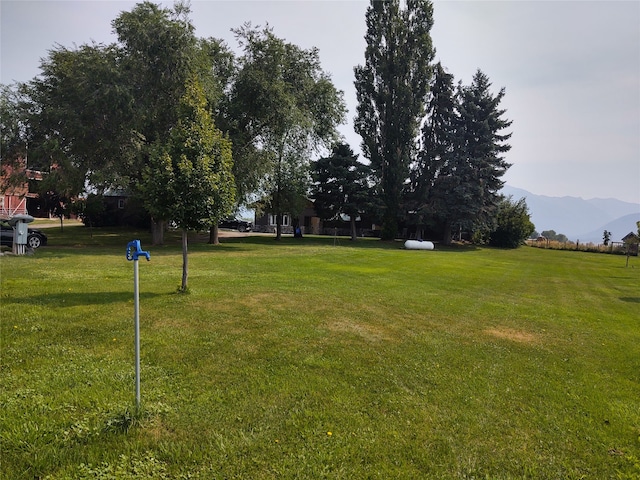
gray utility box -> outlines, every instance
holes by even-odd
[[[24,255],[26,251],[28,236],[28,223],[32,223],[35,218],[29,215],[21,214],[11,218],[8,222],[13,228],[14,231],[13,236],[13,253],[19,255]]]

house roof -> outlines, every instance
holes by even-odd
[[[640,241],[640,237],[635,233],[634,232],[630,232],[622,238],[622,241],[626,243],[637,243]]]

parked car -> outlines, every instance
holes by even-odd
[[[247,222],[243,220],[235,218],[229,218],[220,222],[218,225],[219,228],[239,230],[237,231],[241,232],[249,231],[253,228],[251,222]]]
[[[47,245],[47,236],[41,231],[36,229],[28,228],[27,246],[34,249]],[[13,246],[14,231],[7,221],[0,221],[0,245],[12,248]]]

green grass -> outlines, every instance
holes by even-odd
[[[616,256],[536,249],[439,248],[434,251],[407,251],[392,243],[309,237],[276,242],[270,237],[225,238],[220,246],[206,245],[204,236],[193,237],[190,252],[190,294],[179,294],[181,259],[178,237],[169,233],[167,247],[150,247],[147,233],[109,230],[68,226],[48,229],[49,245],[32,256],[0,258],[2,296],[0,430],[1,438],[0,479],[181,478],[479,479],[640,479],[640,261]],[[142,379],[142,409],[135,409],[133,356],[133,266],[125,258],[126,242],[139,237],[152,260],[140,262]]]

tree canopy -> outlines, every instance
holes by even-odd
[[[130,128],[132,115],[131,101],[118,66],[120,56],[117,47],[93,44],[82,46],[74,50],[59,46],[51,51],[41,64],[41,75],[22,87],[25,99],[22,104],[26,125],[26,135],[32,167],[47,171],[51,165],[66,165],[66,169],[70,174],[72,168],[78,172],[73,174],[84,176],[89,185],[98,190],[103,190],[121,182],[123,169],[119,162],[133,147],[135,139]]]
[[[242,142],[238,150],[255,162],[253,166],[259,177],[254,179],[257,193],[277,216],[277,239],[281,236],[282,214],[296,208],[297,196],[306,192],[309,183],[308,166],[311,155],[322,147],[328,147],[338,139],[337,125],[344,121],[345,108],[342,93],[335,88],[329,76],[321,68],[317,49],[302,49],[277,37],[270,28],[259,29],[247,24],[235,31],[244,54],[240,59],[239,72],[231,90],[229,115],[233,121],[234,132],[231,136]]]
[[[432,45],[433,8],[430,0],[371,0],[366,14],[365,61],[354,68],[357,109],[353,127],[362,138],[363,165],[342,141],[336,127],[344,121],[346,110],[342,92],[335,87],[329,74],[322,69],[317,48],[304,49],[277,36],[269,26],[262,28],[246,24],[234,30],[241,52],[236,56],[221,39],[197,39],[187,3],[179,2],[169,9],[145,0],[111,21],[118,41],[108,45],[92,43],[71,49],[56,45],[41,63],[42,75],[16,88],[2,87],[2,163],[27,155],[49,174],[45,196],[62,200],[117,189],[141,199],[154,222],[153,242],[162,243],[163,223],[170,220],[186,229],[211,227],[235,205],[252,203],[276,215],[277,238],[281,238],[283,214],[300,212],[312,190],[319,215],[328,218],[340,213],[354,218],[363,213],[382,222],[382,239],[396,238],[399,225],[438,235],[449,244],[454,229],[489,231],[494,226],[502,204],[499,195],[509,163],[505,160],[511,125],[500,105],[505,93],[504,87],[493,94],[488,76],[478,69],[469,85],[454,85],[454,76],[439,63],[432,65],[435,51]],[[210,189],[209,193],[194,194],[194,205],[180,204],[181,191]]]
[[[0,85],[0,144],[2,147],[0,150],[0,156],[3,163],[12,163],[18,158],[25,158],[27,154],[27,144],[26,129],[28,125],[24,116],[24,112],[19,105],[24,101],[18,86]]]
[[[406,205],[409,212],[407,216],[408,221],[415,224],[419,229],[428,224],[439,229],[448,225],[447,212],[452,208],[453,202],[450,194],[459,180],[455,175],[455,159],[459,120],[457,108],[457,99],[453,82],[453,75],[447,72],[439,62],[434,69],[434,77],[430,92],[430,100],[427,106],[427,113],[422,129],[422,139],[421,148],[410,170],[410,180],[406,188]]]
[[[206,108],[206,101],[203,89],[196,76],[188,81],[186,91],[180,102],[180,109],[176,127],[171,130],[168,142],[156,141],[151,151],[149,161],[145,167],[140,187],[144,197],[146,206],[150,213],[158,218],[171,219],[182,231],[183,261],[183,272],[181,290],[188,290],[188,280],[187,231],[192,230],[200,230],[208,227],[230,213],[235,201],[235,186],[232,171],[231,144],[215,126],[210,114]]]
[[[324,219],[334,219],[343,214],[349,217],[352,240],[356,240],[356,220],[358,216],[365,213],[371,205],[370,185],[370,169],[368,165],[358,162],[357,157],[348,145],[342,143],[335,145],[330,156],[321,158],[312,164],[312,176],[313,180],[312,195],[315,201],[314,207],[319,216]]]
[[[423,126],[421,148],[416,161],[412,165],[407,191],[408,220],[420,226],[427,224],[435,231],[439,232],[444,243],[451,243],[453,228],[471,232],[477,229],[492,228],[503,182],[501,178],[509,167],[503,156],[511,148],[506,142],[512,134],[501,132],[510,126],[511,122],[503,118],[505,111],[498,107],[504,95],[504,88],[495,96],[490,91],[491,84],[484,73],[478,69],[469,87],[459,84],[456,90],[453,84],[453,75],[447,72],[441,64],[437,64],[426,116]]]
[[[516,201],[509,197],[500,197],[497,204],[497,211],[495,217],[495,227],[489,232],[488,239],[488,243],[493,246],[508,248],[515,248],[523,244],[528,237],[534,232],[535,227],[531,221],[526,202],[524,197]]]
[[[371,0],[366,16],[367,31],[366,36],[365,64],[355,68],[355,84],[358,103],[354,128],[362,138],[362,153],[369,160],[377,182],[380,197],[384,205],[383,213],[382,238],[393,239],[397,233],[404,184],[409,174],[409,165],[413,160],[420,123],[423,119],[431,75],[431,64],[434,54],[430,33],[433,23],[433,11],[431,3],[426,0],[407,0],[403,9],[399,0],[381,1]]]

